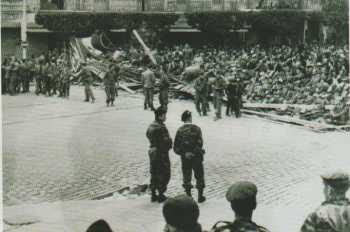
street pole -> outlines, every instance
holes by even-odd
[[[28,0],[23,0],[22,11],[21,31],[21,39],[22,55],[22,59],[26,59],[27,57],[27,49],[28,45],[27,40],[27,22],[26,5],[27,7],[26,1]]]

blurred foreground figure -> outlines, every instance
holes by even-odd
[[[105,220],[101,219],[97,221],[90,225],[86,232],[113,232],[109,225]]]
[[[226,194],[226,198],[230,203],[233,210],[235,214],[235,219],[232,223],[230,222],[219,221],[213,226],[212,231],[217,232],[270,232],[267,229],[254,223],[252,220],[252,215],[254,210],[256,209],[257,203],[256,201],[257,189],[256,185],[250,182],[244,181],[240,181],[233,184],[228,190]]]
[[[201,232],[202,230],[201,225],[197,222],[199,215],[199,208],[197,204],[191,197],[184,195],[180,195],[173,198],[169,198],[164,204],[163,209],[163,215],[167,224],[165,227],[164,232]]]
[[[350,232],[350,203],[348,198],[346,198],[346,193],[350,186],[349,175],[343,172],[336,172],[334,173],[326,174],[321,176],[323,180],[324,186],[325,201],[321,205],[321,206],[309,215],[306,219],[304,223],[301,228],[301,232]]]

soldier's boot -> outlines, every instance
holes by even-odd
[[[203,194],[203,189],[198,189],[198,203],[202,203],[202,202],[206,201],[206,199]]]
[[[185,189],[186,196],[187,195],[190,197],[192,197],[191,189]]]
[[[164,202],[167,198],[164,194],[165,193],[161,193],[160,191],[158,198],[158,202],[160,203]]]
[[[158,197],[156,193],[156,190],[152,190],[151,193],[151,202],[155,202],[158,201]]]

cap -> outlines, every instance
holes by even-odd
[[[349,174],[345,172],[341,171],[337,171],[333,172],[329,172],[322,175],[321,174],[321,179],[322,177],[324,183],[334,188],[345,188],[350,186],[350,183]]]
[[[166,223],[179,229],[188,230],[196,226],[199,215],[199,208],[196,202],[190,197],[186,195],[180,195],[173,198],[168,198],[163,206],[163,215],[166,221]]]
[[[236,200],[243,200],[249,198],[255,197],[257,194],[257,188],[255,184],[247,181],[241,181],[234,183],[228,190],[226,194],[226,199],[230,202]]]
[[[182,114],[181,119],[183,122],[187,121],[191,116],[191,112],[189,110],[185,110]]]

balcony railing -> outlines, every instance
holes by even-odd
[[[65,5],[66,10],[98,11],[212,11],[210,10],[216,11],[221,10],[227,11],[234,10],[255,9],[259,7],[263,9],[277,8],[279,1],[275,0],[266,0],[262,2],[261,6],[259,6],[260,0],[66,0]],[[296,9],[302,9],[321,10],[321,0],[286,0],[287,4],[285,4],[286,7]]]

